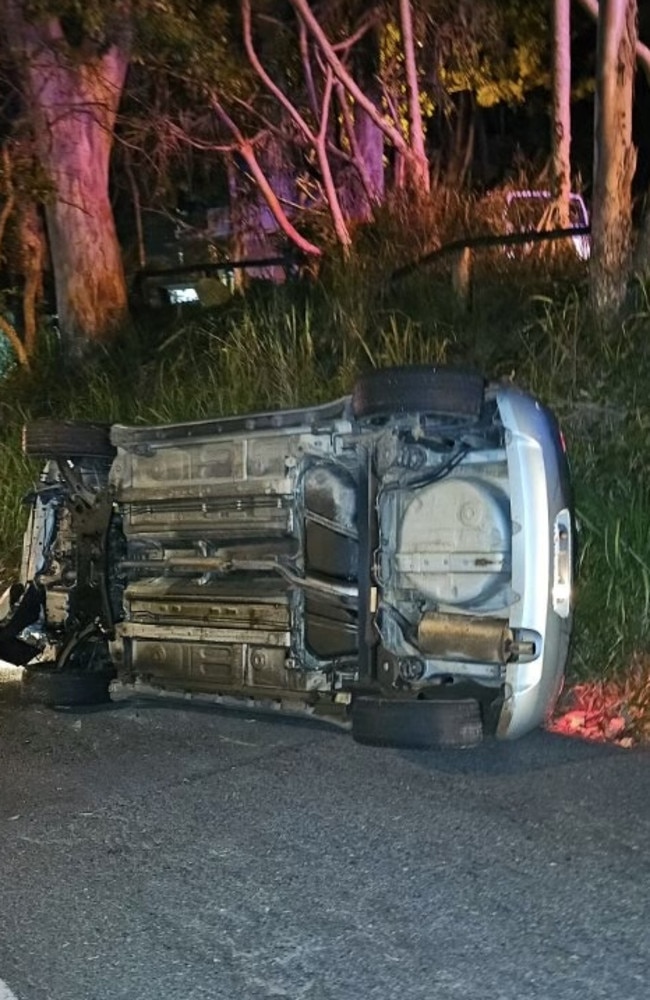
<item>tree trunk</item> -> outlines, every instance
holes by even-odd
[[[21,200],[17,210],[17,225],[20,259],[20,268],[24,281],[22,298],[24,341],[26,355],[31,358],[35,353],[37,340],[39,309],[43,299],[43,275],[46,253],[46,241],[41,218],[36,203],[31,200]]]
[[[643,71],[647,81],[650,85],[650,47],[642,43],[637,36],[635,48],[636,56],[639,68]],[[577,0],[582,7],[594,20],[598,20],[599,14],[599,0]]]
[[[53,189],[45,207],[55,286],[59,326],[69,351],[79,353],[86,341],[109,341],[127,317],[127,295],[123,266],[109,196],[109,164],[115,120],[128,66],[127,40],[102,48],[101,53],[70,48],[57,18],[44,19],[32,24],[23,17],[19,2],[9,3],[8,25],[11,43],[20,51],[37,152]]]
[[[246,139],[236,124],[221,104],[216,94],[212,94],[210,98],[210,104],[216,116],[229,131],[235,141],[237,151],[245,163],[252,181],[256,184],[262,197],[266,203],[278,225],[279,229],[304,253],[319,257],[322,253],[321,249],[298,232],[286,213],[267,176],[259,161],[251,141]]]
[[[46,241],[37,205],[31,197],[18,186],[18,194],[13,175],[13,151],[6,144],[2,150],[2,165],[5,202],[0,213],[0,252],[6,260],[12,260],[12,270],[18,272],[23,280],[22,299],[23,320],[21,341],[17,327],[5,318],[1,329],[12,345],[20,365],[29,369],[29,361],[35,352],[38,328],[38,310],[43,298],[43,271],[46,253]],[[3,244],[8,222],[13,215],[14,246],[8,253]]]
[[[456,109],[450,123],[451,135],[445,173],[445,180],[447,185],[460,192],[464,187],[474,154],[475,128],[475,111],[473,97],[470,91],[461,91],[456,97]]]
[[[109,59],[103,58],[99,66],[71,70],[59,67],[45,75],[36,67],[30,71],[32,93],[40,95],[38,142],[41,159],[54,186],[54,196],[46,205],[46,215],[55,282],[60,331],[74,350],[79,341],[108,341],[125,321],[128,309],[125,277],[108,188],[113,123],[126,65],[107,66]],[[107,87],[104,73],[114,68],[115,88]],[[113,114],[106,105],[107,99],[113,106]]]
[[[356,107],[354,114],[354,130],[360,154],[362,158],[374,201],[378,204],[383,203],[385,192],[384,143],[384,136],[382,131],[361,107]]]
[[[424,129],[420,101],[419,83],[416,63],[411,2],[407,0],[400,0],[400,18],[406,76],[406,88],[408,103],[409,130],[410,144],[413,156],[410,162],[415,190],[426,193],[430,190],[428,163],[425,146]]]
[[[369,221],[376,207],[382,204],[385,198],[384,133],[364,108],[355,101],[351,106],[346,89],[338,82],[339,111],[345,123],[347,136],[356,169],[345,173],[348,189],[344,202],[349,219]],[[352,55],[354,76],[374,106],[381,106],[382,94],[377,79],[380,61],[380,42],[377,30],[364,34]]]
[[[567,227],[569,223],[569,205],[571,189],[571,170],[570,157],[571,135],[571,58],[570,35],[570,0],[553,0],[552,16],[553,20],[553,58],[552,63],[553,77],[552,100],[552,189],[558,211],[557,222],[560,227]]]
[[[612,324],[618,316],[624,301],[630,265],[631,233],[631,187],[636,161],[636,150],[632,143],[632,104],[637,32],[637,0],[602,0],[598,25],[592,232],[592,250],[590,272],[590,298],[595,317],[606,327]]]

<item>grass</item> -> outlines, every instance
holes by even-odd
[[[20,448],[20,430],[15,424],[11,429],[5,428],[0,443],[0,466],[2,473],[0,480],[0,581],[8,582],[11,574],[19,564],[21,543],[25,522],[25,513],[21,500],[32,484],[34,477],[34,471],[31,467],[31,463],[23,457]],[[0,585],[0,591],[4,588]]]
[[[580,294],[575,288],[561,301],[542,300],[540,315],[521,331],[523,354],[519,372],[521,380],[552,405],[559,416],[568,442],[579,534],[579,568],[575,634],[571,667],[574,679],[615,678],[648,650],[650,618],[650,412],[644,388],[650,373],[647,343],[650,326],[650,312],[645,307],[645,289],[637,288],[638,306],[617,332],[602,337],[591,325]]]
[[[19,501],[39,471],[20,454],[20,428],[24,420],[50,415],[80,419],[157,423],[317,402],[348,392],[359,370],[372,366],[425,362],[473,364],[495,377],[513,378],[556,409],[568,442],[580,529],[580,573],[571,672],[573,679],[613,679],[650,654],[650,413],[646,388],[650,379],[650,310],[645,287],[635,288],[627,320],[617,332],[602,336],[589,321],[581,276],[532,260],[515,263],[495,254],[476,264],[472,309],[461,314],[450,292],[448,264],[424,269],[398,284],[390,283],[391,267],[405,257],[403,245],[393,256],[364,233],[359,241],[362,248],[347,264],[332,257],[318,282],[257,289],[212,312],[158,316],[86,362],[82,371],[62,370],[58,344],[50,337],[42,341],[37,371],[28,378],[16,371],[0,384],[0,563],[0,577],[17,567],[24,514]]]

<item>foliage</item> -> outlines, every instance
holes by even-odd
[[[4,586],[15,572],[19,564],[21,544],[25,521],[25,512],[21,502],[33,480],[34,471],[29,462],[21,455],[20,442],[21,429],[20,422],[20,414],[16,413],[10,424],[5,424],[0,432],[0,466],[4,472],[0,479],[0,591],[4,590]]]
[[[313,149],[274,98],[259,84],[243,52],[238,6],[199,0],[166,0],[160,3],[144,2],[136,6],[133,65],[119,123],[114,179],[127,192],[126,175],[118,168],[126,156],[136,178],[143,204],[173,203],[179,187],[225,189],[220,155],[234,150],[233,135],[223,131],[210,104],[216,96],[244,135],[257,142],[270,133],[283,151],[284,169],[297,172],[299,185],[309,184],[311,202],[323,179]],[[421,76],[421,108],[424,119],[453,113],[452,96],[459,91],[472,92],[481,105],[521,102],[530,89],[547,83],[547,0],[525,4],[520,1],[449,4],[448,0],[422,0],[415,4]],[[331,2],[312,5],[328,37],[340,47],[343,60],[363,91],[367,78],[382,86],[384,114],[406,134],[407,108],[397,4],[386,2],[370,9],[366,3]],[[290,98],[296,110],[316,132],[320,123],[312,105],[299,51],[296,19],[289,5],[256,0],[253,5],[253,34],[261,61],[276,85]],[[341,172],[350,152],[340,115],[329,130],[333,171]],[[322,60],[311,57],[315,97],[322,95]],[[375,36],[378,40],[377,63],[372,55]],[[360,34],[354,45],[345,40]]]
[[[549,9],[548,0],[509,0],[505,3],[496,3],[492,0],[477,0],[452,4],[441,3],[437,0],[429,0],[424,5],[429,33],[423,48],[434,51],[438,60],[436,70],[440,84],[448,95],[468,90],[473,93],[479,106],[490,107],[498,103],[513,104],[520,103],[532,89],[550,86],[548,41]]]
[[[383,85],[394,97],[394,107],[398,109],[398,124],[405,135],[408,130],[407,92],[403,77],[404,63],[404,53],[401,33],[396,21],[388,20],[384,26],[381,35],[379,69]],[[430,118],[434,113],[436,106],[430,92],[423,89],[420,94],[421,112],[424,120]]]
[[[650,451],[650,412],[642,388],[650,374],[647,344],[650,316],[643,287],[637,288],[637,302],[627,321],[607,339],[599,336],[590,319],[583,286],[563,298],[537,297],[538,315],[522,328],[518,367],[512,367],[517,377],[534,386],[539,394],[550,401],[561,419],[572,461],[575,498],[579,528],[579,574],[573,670],[576,677],[610,676],[647,648],[650,616]]]
[[[15,356],[10,344],[6,337],[2,334],[0,334],[0,379],[8,372],[15,363]],[[3,302],[0,297],[0,308]]]
[[[204,88],[207,81],[218,88],[226,78],[231,91],[236,94],[245,76],[240,59],[235,63],[235,56],[240,55],[232,31],[232,5],[208,0],[145,0],[134,8],[134,63],[144,66],[154,74],[174,79],[178,84],[193,88],[196,97]]]
[[[326,79],[323,55],[312,39],[303,53],[294,3],[253,0],[253,39],[265,71],[316,135],[325,129],[333,182],[328,189],[322,155],[257,75],[244,54],[240,4],[217,0],[21,0],[17,5],[41,25],[51,16],[62,31],[57,43],[59,53],[74,63],[102,55],[114,42],[129,51],[130,69],[118,119],[112,167],[113,201],[119,214],[118,227],[123,233],[143,206],[160,211],[175,211],[181,190],[192,198],[224,203],[237,184],[239,196],[252,185],[250,160],[242,161],[242,146],[250,147],[270,176],[274,170],[264,163],[264,149],[275,148],[276,173],[290,174],[289,189],[310,189],[307,196],[288,197],[297,206],[309,201],[311,214],[293,228],[282,227],[295,242],[327,202],[338,241],[347,244],[349,220],[368,216],[372,198],[359,165],[364,159],[351,148],[350,125],[358,111],[356,100],[335,93],[329,121],[318,117]],[[413,0],[421,92],[423,118],[445,118],[445,124],[461,117],[455,114],[453,95],[471,93],[478,104],[521,101],[530,89],[545,83],[547,0],[495,2],[491,0]],[[372,99],[382,105],[385,121],[392,120],[397,140],[408,131],[398,3],[388,0],[371,6],[364,1],[328,0],[310,5],[357,85],[373,88]],[[334,191],[342,194],[341,213],[336,208]],[[402,174],[397,165],[392,178],[396,186]],[[227,180],[227,165],[237,167]]]

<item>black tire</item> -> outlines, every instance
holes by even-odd
[[[361,696],[352,701],[352,734],[355,741],[367,745],[415,749],[467,748],[475,746],[482,741],[483,727],[479,702],[475,699],[449,700],[401,700]]]
[[[470,370],[421,365],[369,370],[357,380],[352,392],[352,412],[358,419],[389,416],[393,414],[414,413],[437,414],[452,417],[475,418],[480,415],[484,399],[485,381],[480,373]]]
[[[22,692],[24,701],[50,706],[82,706],[102,704],[110,702],[109,686],[114,676],[114,671],[60,671],[51,666],[40,665],[25,670],[22,683]]]
[[[25,455],[43,459],[70,458],[112,458],[115,454],[115,449],[110,440],[110,425],[98,423],[81,423],[45,419],[25,424],[23,430],[23,451]]]

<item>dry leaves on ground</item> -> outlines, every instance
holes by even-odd
[[[579,683],[568,690],[561,698],[555,715],[547,727],[552,732],[594,741],[614,743],[619,746],[629,747],[643,743],[650,743],[650,654],[638,654],[633,657],[629,669],[621,676],[605,681]]]

